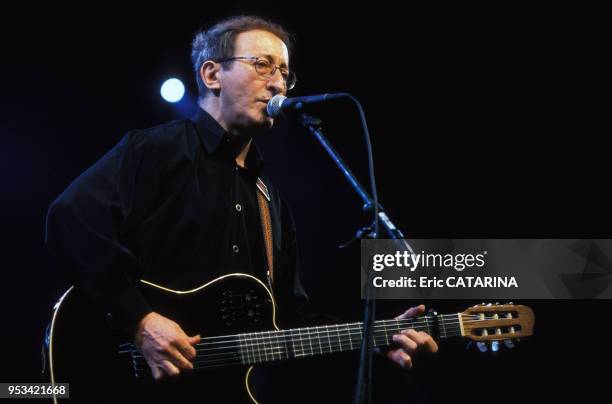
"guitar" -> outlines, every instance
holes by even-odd
[[[195,371],[183,373],[177,378],[161,382],[153,381],[147,364],[133,343],[109,328],[103,317],[91,309],[92,305],[80,291],[72,287],[66,291],[55,306],[45,341],[46,373],[51,383],[70,383],[70,402],[108,402],[122,396],[122,401],[151,402],[167,397],[178,403],[177,391],[187,396],[199,393],[204,403],[257,401],[257,387],[252,381],[256,373],[267,364],[286,360],[319,356],[359,349],[362,338],[362,322],[280,330],[276,323],[276,305],[270,289],[258,279],[248,274],[234,273],[219,277],[193,290],[176,291],[144,280],[140,280],[140,289],[154,311],[178,322],[188,335],[201,334],[201,342],[195,346],[197,355],[193,362]],[[460,313],[441,315],[429,315],[403,320],[383,320],[374,322],[374,346],[383,347],[393,345],[392,336],[407,328],[427,332],[439,341],[453,337],[465,337],[477,342],[510,340],[533,335],[534,312],[527,306],[507,304],[503,305],[477,305]],[[54,403],[63,401],[55,396]]]

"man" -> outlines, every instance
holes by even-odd
[[[192,370],[199,336],[186,334],[178,323],[153,311],[135,285],[135,279],[142,278],[176,289],[187,289],[229,272],[244,272],[268,281],[265,245],[256,192],[264,192],[269,200],[272,227],[274,274],[273,290],[279,307],[281,324],[288,324],[303,311],[307,298],[301,286],[297,270],[297,251],[294,225],[286,205],[278,193],[262,175],[262,162],[252,140],[272,127],[275,120],[266,114],[266,104],[274,95],[286,93],[295,83],[295,76],[289,69],[289,36],[283,28],[258,17],[233,17],[197,34],[193,42],[192,59],[200,92],[198,112],[194,120],[175,121],[158,127],[128,133],[121,142],[76,180],[50,207],[47,222],[47,244],[70,270],[80,286],[107,315],[109,323],[132,335],[157,380]],[[393,338],[399,347],[388,352],[389,358],[405,367],[412,367],[412,355],[419,350],[435,352],[438,347],[428,334],[407,330]],[[402,318],[422,314],[424,307],[420,306],[403,313]]]

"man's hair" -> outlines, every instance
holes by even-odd
[[[208,92],[208,90],[201,79],[199,71],[203,63],[208,60],[233,57],[234,53],[235,38],[239,33],[255,30],[261,30],[269,32],[275,35],[284,42],[290,52],[292,37],[283,27],[278,24],[257,16],[236,16],[220,21],[207,29],[203,29],[196,33],[192,43],[192,48],[191,57],[193,68],[195,72],[199,95],[199,99],[204,99]]]

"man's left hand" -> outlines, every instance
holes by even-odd
[[[438,346],[431,336],[424,332],[411,329],[405,329],[399,334],[393,335],[393,340],[400,348],[395,348],[389,351],[387,355],[390,359],[405,368],[412,368],[413,364],[413,357],[416,352],[425,352],[434,353],[438,351]],[[425,311],[425,305],[421,305],[411,308],[399,316],[395,318],[399,320],[406,319],[422,315]]]

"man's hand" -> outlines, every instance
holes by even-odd
[[[421,331],[418,332],[413,329],[402,330],[400,334],[393,335],[393,341],[401,347],[391,350],[386,354],[391,360],[406,368],[412,368],[413,364],[412,358],[416,352],[423,351],[434,353],[438,351],[438,346],[429,334]],[[401,315],[395,318],[400,320],[415,317],[424,313],[426,308],[423,304],[409,309]]]
[[[159,380],[167,376],[177,376],[181,370],[192,370],[194,365],[190,362],[196,357],[196,351],[193,345],[200,342],[200,335],[188,337],[178,324],[171,320],[155,312],[151,312],[144,317],[140,322],[135,337],[135,343],[151,369],[154,379]]]

